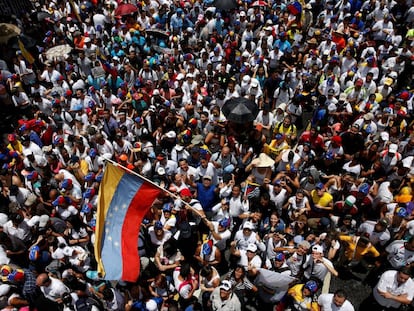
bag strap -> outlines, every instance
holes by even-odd
[[[352,259],[350,260],[354,260],[356,254],[358,242],[360,238],[360,236],[357,236],[356,240],[355,241],[355,247],[353,252]]]
[[[180,291],[184,286],[189,285],[192,287],[192,284],[190,280],[188,279],[187,279],[181,283],[178,288],[178,291]]]

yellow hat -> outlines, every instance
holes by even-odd
[[[412,197],[411,192],[412,192],[410,187],[403,187],[400,191],[398,195],[395,196],[395,202],[400,203],[407,203],[411,201]]]
[[[384,85],[391,86],[393,84],[394,80],[392,78],[388,77],[384,79]]]

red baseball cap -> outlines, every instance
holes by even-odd
[[[185,188],[181,190],[180,193],[181,196],[187,196],[191,197],[192,195],[191,191],[187,188]]]

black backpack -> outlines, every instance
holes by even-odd
[[[96,299],[88,296],[89,297],[78,297],[80,298],[76,301],[75,306],[77,311],[88,311],[92,310],[92,306],[94,306],[103,311],[104,309],[102,304]]]

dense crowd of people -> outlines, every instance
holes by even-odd
[[[414,156],[412,76],[414,56],[414,7],[411,0],[387,0],[233,1],[170,1],[166,0],[122,1],[45,1],[33,2],[33,10],[11,18],[24,34],[34,27],[41,32],[33,62],[22,46],[9,57],[0,60],[0,95],[4,129],[0,143],[1,184],[0,207],[0,309],[5,310],[158,310],[355,310],[344,288],[330,293],[327,274],[334,278],[358,272],[367,274],[364,282],[373,288],[359,310],[412,310],[414,250],[413,160]],[[137,245],[141,262],[141,275],[135,284],[121,280],[106,281],[98,272],[93,248],[99,188],[108,159],[157,183],[165,192],[156,200],[143,221]],[[237,112],[245,112],[243,97],[258,106],[251,119],[238,120],[222,109],[229,100],[240,100]]]

